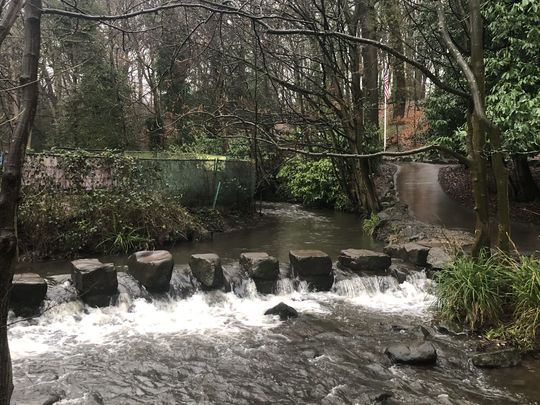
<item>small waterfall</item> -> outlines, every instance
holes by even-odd
[[[258,294],[256,285],[254,281],[250,278],[248,279],[243,279],[234,287],[233,291],[235,295],[241,298],[255,298]]]
[[[333,292],[341,296],[354,297],[365,294],[372,296],[379,293],[384,293],[390,289],[395,289],[399,288],[399,283],[394,277],[388,276],[384,276],[362,277],[358,276],[336,282],[332,288]]]
[[[432,281],[426,277],[425,272],[417,272],[408,276],[405,282],[399,284],[395,278],[388,276],[381,276],[361,277],[356,275],[336,282],[332,288],[332,292],[339,296],[344,298],[351,303],[364,307],[385,312],[405,312],[412,314],[426,316],[426,310],[434,301],[434,297],[431,293],[431,289]]]
[[[293,279],[287,278],[286,278],[278,280],[276,286],[276,295],[289,295],[295,292],[295,283]]]

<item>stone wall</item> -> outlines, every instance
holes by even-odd
[[[142,177],[146,171],[152,184],[159,190],[167,190],[171,195],[178,196],[186,206],[211,206],[219,187],[217,206],[245,205],[251,203],[255,190],[255,170],[253,162],[246,160],[237,160],[221,157],[187,158],[160,158],[141,157],[136,159]],[[112,188],[118,182],[110,158],[103,156],[86,156],[78,161],[68,160],[61,154],[28,154],[23,176],[23,185],[39,188],[49,186],[62,190],[90,190],[98,188]],[[72,175],[69,165],[84,166],[84,170],[76,170],[77,176]]]

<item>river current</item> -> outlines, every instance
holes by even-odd
[[[338,251],[345,248],[381,248],[361,233],[361,220],[354,215],[305,210],[293,204],[265,205],[263,214],[273,219],[260,228],[218,235],[211,241],[195,245],[183,245],[173,251],[176,264],[170,295],[151,298],[126,275],[119,274],[120,295],[117,305],[101,309],[85,307],[80,302],[71,300],[72,288],[63,276],[53,276],[65,272],[66,263],[52,263],[33,269],[54,279],[44,315],[32,320],[10,318],[10,344],[12,353],[15,388],[13,404],[327,404],[524,404],[540,401],[536,370],[533,362],[514,369],[487,371],[476,369],[468,361],[470,338],[440,334],[432,323],[432,282],[421,272],[412,275],[401,285],[392,277],[358,277],[338,281],[331,292],[310,292],[303,286],[284,279],[276,295],[258,295],[252,282],[246,281],[234,292],[196,292],[186,297],[182,291],[181,271],[191,253],[214,252],[221,255],[226,269],[234,267],[240,253],[247,251],[265,251],[278,257],[285,267],[289,249],[316,248],[326,251],[335,261]],[[435,367],[394,366],[383,353],[388,344],[429,339],[437,348],[439,358]],[[298,309],[299,317],[286,321],[262,314],[280,301]],[[107,258],[118,264],[125,264],[125,257]]]

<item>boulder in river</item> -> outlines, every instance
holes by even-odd
[[[338,257],[338,264],[340,267],[348,269],[358,273],[366,272],[367,273],[383,273],[391,266],[391,258],[387,254],[364,249],[346,249],[341,251]]]
[[[128,272],[148,290],[146,291],[159,293],[166,292],[169,290],[174,263],[171,253],[165,250],[159,250],[155,251],[140,251],[135,253],[128,258]]]
[[[393,363],[399,364],[420,365],[434,365],[437,359],[437,353],[435,347],[430,342],[425,342],[421,343],[401,344],[395,344],[390,346],[385,349],[385,353]]]
[[[224,287],[225,281],[220,256],[210,253],[208,254],[192,254],[189,260],[189,265],[194,276],[201,284],[203,289],[219,289]]]
[[[332,271],[332,262],[329,256],[325,253],[319,250],[291,250],[289,253],[289,257],[292,268],[295,275],[304,276],[318,276],[329,275]]]
[[[417,243],[411,242],[410,243],[400,244],[392,244],[384,247],[384,253],[388,254],[389,256],[399,258],[414,265],[418,266],[423,267],[427,265],[427,258],[430,248]]]
[[[492,351],[480,353],[473,355],[471,359],[473,364],[477,367],[482,368],[504,368],[518,366],[521,362],[521,354],[518,350],[514,349],[506,349],[504,350]]]
[[[324,252],[317,250],[290,250],[289,255],[293,275],[296,276],[301,280],[306,281],[311,288],[320,291],[330,291],[334,281],[332,262],[329,256]]]
[[[290,318],[294,318],[298,317],[298,312],[293,308],[289,306],[282,302],[264,312],[264,315],[279,315],[279,316],[281,320],[285,320]]]
[[[241,268],[253,279],[268,280],[277,280],[279,276],[279,262],[275,257],[271,256],[264,252],[250,252],[246,253],[242,253],[239,260]]]
[[[16,314],[24,316],[25,315],[35,313],[45,298],[47,293],[47,283],[40,275],[33,273],[14,274],[10,298],[10,304]]]
[[[80,298],[89,305],[94,306],[105,306],[109,305],[111,298],[117,294],[118,283],[116,270],[113,263],[103,263],[96,259],[80,259],[71,262],[71,278]]]

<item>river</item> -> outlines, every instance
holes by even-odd
[[[121,295],[118,305],[101,309],[85,307],[75,301],[53,306],[37,319],[28,321],[12,318],[9,332],[15,379],[14,404],[31,405],[44,403],[73,404],[380,404],[525,404],[540,401],[535,361],[513,369],[484,371],[473,368],[468,361],[469,340],[438,333],[432,326],[432,282],[419,272],[402,284],[389,277],[355,278],[338,282],[331,292],[318,294],[284,281],[277,295],[262,296],[257,294],[252,283],[246,283],[240,294],[216,292],[208,293],[197,292],[186,299],[173,292],[167,297],[148,299],[125,275],[120,278]],[[288,250],[295,248],[316,248],[326,251],[335,260],[340,249],[352,247],[381,248],[362,233],[360,219],[354,215],[305,209],[287,204],[264,205],[263,214],[271,219],[262,227],[215,236],[214,240],[198,244],[183,244],[172,251],[178,268],[184,266],[190,253],[213,252],[221,255],[226,267],[236,266],[238,255],[245,251],[265,251],[278,257],[282,266],[286,266]],[[382,351],[389,344],[423,338],[426,331],[439,352],[437,366],[425,367],[392,366]],[[296,308],[300,314],[299,318],[283,322],[263,314],[265,310],[282,301]],[[58,262],[40,266],[37,270],[46,275],[65,273],[65,263]],[[51,302],[57,302],[68,287],[61,283],[50,289]],[[125,257],[113,257],[115,264],[125,263]],[[180,282],[173,276],[173,285]]]

